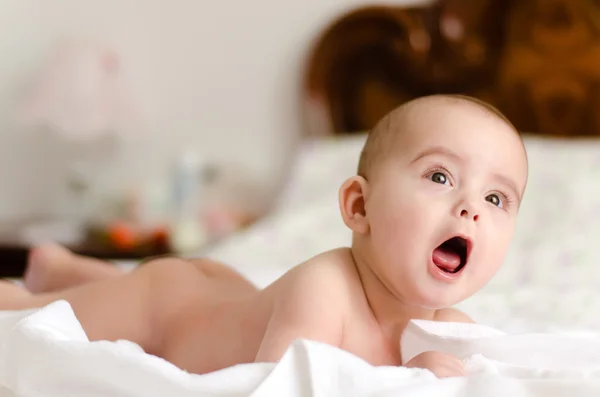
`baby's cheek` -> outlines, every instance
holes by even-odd
[[[402,251],[408,254],[410,248],[420,244],[426,238],[423,226],[423,220],[418,213],[411,211],[404,211],[401,213],[395,213],[391,214],[384,219],[382,223],[379,235],[380,239],[394,251]]]
[[[432,208],[427,208],[421,203],[414,202],[412,203],[406,203],[396,211],[394,211],[393,216],[395,223],[400,228],[411,233],[415,233],[424,230],[429,230],[435,227],[436,222],[432,221],[432,214],[436,211]]]
[[[503,263],[506,255],[506,250],[504,247],[504,242],[498,241],[494,241],[492,246],[490,246],[485,259],[484,257],[478,269],[479,277],[483,278],[482,283],[484,284],[494,277],[499,270]]]
[[[421,235],[421,231],[428,222],[429,211],[424,201],[420,202],[414,198],[409,200],[406,199],[405,195],[399,195],[394,191],[389,191],[384,194],[380,194],[378,202],[373,203],[372,216],[376,215],[370,219],[375,221],[372,226],[379,238],[396,243],[402,243],[416,234]]]
[[[404,206],[397,205],[390,209],[384,213],[381,220],[382,226],[386,228],[389,232],[399,232],[404,231],[407,229],[413,229],[419,225],[419,218],[413,208],[408,208]]]
[[[507,254],[513,234],[511,229],[507,227],[502,228],[498,228],[490,239],[491,249],[494,255],[498,262],[503,263],[504,258]]]

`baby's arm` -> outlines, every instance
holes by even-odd
[[[343,288],[336,288],[333,275],[329,274],[329,269],[318,269],[312,268],[308,271],[302,271],[290,278],[286,284],[280,286],[274,297],[274,308],[264,336],[256,357],[255,362],[275,362],[279,361],[291,343],[295,340],[301,338],[325,343],[335,346],[341,346],[343,325]]]

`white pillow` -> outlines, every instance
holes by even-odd
[[[296,164],[292,171],[287,185],[280,198],[278,208],[288,211],[290,207],[304,206],[309,200],[318,200],[326,197],[332,197],[337,203],[337,191],[345,179],[355,174],[357,169],[359,157],[366,138],[366,133],[348,136],[320,138],[306,141],[301,147]]]

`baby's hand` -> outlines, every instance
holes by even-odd
[[[450,377],[465,376],[466,372],[463,363],[457,358],[451,355],[446,354],[434,351],[429,351],[420,354],[408,361],[404,366],[408,368],[421,368],[430,370],[435,375],[439,378]]]

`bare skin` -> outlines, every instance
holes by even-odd
[[[17,287],[2,302],[8,310],[43,306],[57,299],[65,299],[71,303],[77,316],[91,340],[110,340],[127,339],[136,342],[147,352],[164,358],[191,373],[206,373],[240,363],[259,361],[277,361],[301,329],[305,338],[314,338],[358,355],[374,365],[402,365],[397,334],[388,337],[382,333],[365,297],[360,276],[349,249],[339,249],[324,253],[302,264],[262,291],[258,290],[244,278],[224,265],[208,260],[185,261],[177,258],[165,258],[148,262],[130,275],[100,260],[78,256],[62,247],[49,244],[34,249],[30,256],[26,280],[36,279],[38,288],[55,289],[54,277],[69,274],[68,280],[77,280],[66,290],[31,294]],[[96,295],[94,290],[107,289],[119,296],[128,288],[154,291],[148,304],[156,306],[154,312],[163,314],[162,318],[140,317],[139,305],[130,308],[138,316],[132,321],[125,321],[127,311],[114,309],[120,299],[95,305],[95,310],[114,310],[113,323],[127,323],[131,325],[143,319],[147,328],[126,326],[115,332],[110,332],[93,316],[87,316],[80,307],[85,305],[87,314]],[[432,368],[440,367],[440,375],[449,363],[460,370],[461,364],[455,358],[436,353],[434,363],[426,363],[429,352],[406,365],[427,364]],[[471,321],[466,315],[452,309],[444,309],[419,318],[443,321]],[[186,302],[174,309],[173,302]],[[329,302],[324,312],[322,302]],[[156,332],[148,334],[150,328]]]
[[[24,284],[28,291],[38,294],[58,291],[95,281],[122,276],[123,272],[115,266],[111,266],[103,261],[98,259],[73,254],[68,250],[56,244],[47,243],[34,248],[30,252],[24,278]]]
[[[399,138],[381,145],[389,154],[375,155],[367,176],[352,176],[340,187],[339,206],[343,222],[352,232],[352,247],[332,250],[316,256],[299,265],[261,291],[230,268],[210,260],[154,259],[126,275],[96,260],[75,256],[59,247],[34,250],[25,279],[29,292],[8,284],[0,288],[0,309],[38,308],[61,298],[69,302],[91,341],[127,339],[140,345],[146,352],[159,356],[192,373],[205,373],[242,363],[278,361],[293,341],[301,337],[339,347],[375,365],[402,365],[429,369],[439,376],[464,376],[464,368],[457,358],[436,352],[425,352],[404,364],[399,340],[410,319],[462,322],[472,321],[468,316],[450,307],[477,292],[500,268],[514,230],[517,212],[527,179],[526,156],[519,137],[508,123],[471,103],[437,97],[415,101],[383,121],[374,131],[395,133]],[[465,256],[444,248],[442,244],[458,236],[468,243]]]

